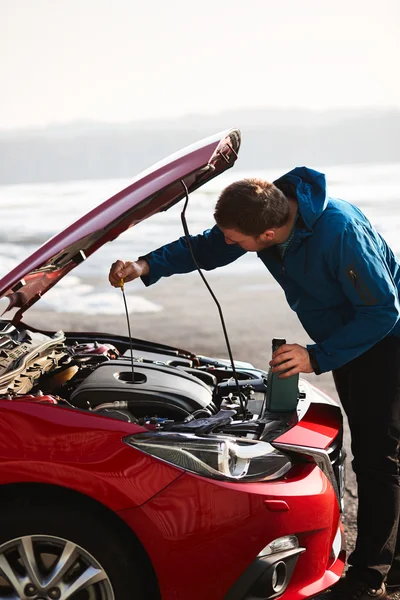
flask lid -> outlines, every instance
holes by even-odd
[[[273,338],[272,341],[272,351],[273,353],[280,347],[285,344],[286,344],[286,339],[280,338]]]

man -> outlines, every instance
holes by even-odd
[[[192,238],[193,252],[200,266],[208,270],[230,263],[248,251],[256,253],[283,289],[289,304],[314,342],[305,348],[297,344],[286,344],[274,353],[271,363],[276,374],[286,371],[281,377],[304,373],[332,371],[339,396],[348,417],[352,435],[353,467],[357,476],[359,503],[357,544],[349,559],[350,569],[332,592],[339,600],[386,598],[386,585],[400,586],[400,541],[396,543],[399,524],[400,504],[399,450],[400,440],[400,264],[389,247],[358,208],[344,201],[327,197],[325,178],[321,173],[303,167],[295,169],[271,184],[263,180],[251,179],[235,182],[222,191],[214,212],[216,224],[212,229]],[[122,277],[126,282],[141,277],[146,286],[155,283],[159,278],[195,270],[195,266],[184,237],[133,262],[118,261],[112,265],[108,279],[116,287]]]

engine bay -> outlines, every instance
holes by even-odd
[[[36,331],[22,325],[15,326],[8,321],[0,321],[0,399],[58,404],[112,418],[139,424],[150,430],[176,431],[201,434],[219,432],[255,439],[270,440],[287,430],[296,415],[269,413],[266,408],[267,374],[247,363],[235,363],[236,381],[229,361],[196,355],[167,346],[136,340],[132,340],[132,351],[127,338],[102,334],[66,334],[61,331],[52,334]]]

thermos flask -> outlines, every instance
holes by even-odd
[[[298,399],[298,387],[299,375],[297,374],[284,379],[279,379],[280,373],[273,373],[271,366],[268,373],[267,388],[267,410],[274,412],[279,412],[292,411],[296,410]],[[286,339],[274,338],[272,341],[272,354],[281,346],[286,343]]]

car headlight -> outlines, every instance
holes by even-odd
[[[125,443],[135,448],[180,468],[208,478],[223,480],[255,482],[278,479],[288,472],[292,465],[288,456],[276,449],[266,442],[216,436],[206,436],[202,437],[191,434],[151,433],[144,433],[130,436],[124,438]]]

